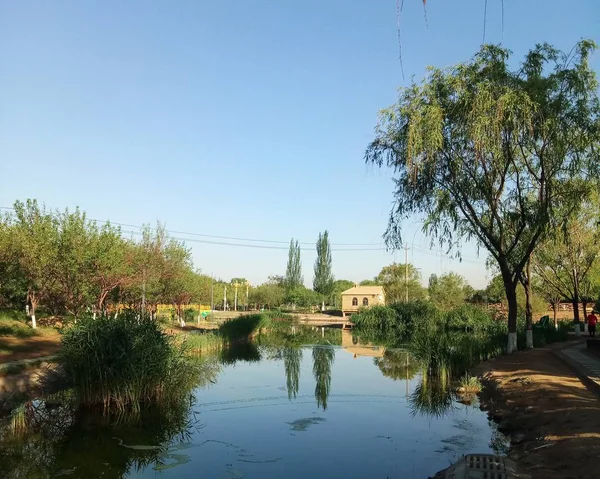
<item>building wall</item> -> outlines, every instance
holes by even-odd
[[[369,302],[368,306],[377,305],[381,305],[385,304],[385,299],[382,293],[381,301],[378,294],[346,294],[342,296],[342,311],[347,312],[354,312],[358,310],[363,307],[363,298],[367,298]],[[358,306],[352,306],[352,301],[355,296],[358,300]]]

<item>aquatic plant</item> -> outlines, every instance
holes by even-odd
[[[179,400],[193,388],[199,376],[199,364],[190,357],[185,346],[163,332],[160,326],[153,321],[139,320],[135,315],[124,313],[115,318],[101,317],[97,319],[83,318],[63,333],[60,359],[66,375],[72,382],[80,403],[86,406],[102,405],[106,409],[114,408],[123,410],[128,407],[138,408],[142,403],[167,402]]]
[[[476,394],[482,391],[482,386],[481,382],[477,377],[466,374],[461,378],[458,382],[457,392],[463,394]]]
[[[211,332],[196,332],[194,333],[188,333],[180,336],[185,345],[190,352],[195,355],[200,355],[218,352],[223,348],[223,339],[220,334]]]

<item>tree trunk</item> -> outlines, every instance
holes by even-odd
[[[518,310],[516,291],[516,285],[518,284],[513,281],[510,273],[507,267],[501,268],[504,287],[508,305],[508,331],[507,354],[511,354],[517,350],[517,316]]]
[[[530,261],[528,261],[526,268],[524,285],[526,298],[526,349],[533,349],[533,313],[531,301],[531,293],[530,270]]]
[[[553,317],[554,325],[555,329],[558,329],[557,314],[558,303],[554,302],[552,303],[553,313]]]
[[[37,329],[36,317],[35,316],[36,306],[36,302],[32,299],[30,300],[31,304],[30,312],[31,314],[32,328],[35,329]]]
[[[325,302],[323,298],[322,303],[322,307],[321,312],[324,312],[325,310]]]
[[[573,271],[573,296],[572,300],[574,312],[574,327],[576,336],[580,336],[581,331],[579,311],[579,293],[578,274],[575,268]]]

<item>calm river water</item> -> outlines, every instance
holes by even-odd
[[[34,402],[26,407],[36,410],[38,424],[31,426],[17,441],[5,426],[0,433],[0,476],[4,477],[205,478],[229,479],[280,478],[426,478],[467,453],[499,452],[504,442],[475,403],[468,405],[457,402],[446,382],[423,377],[404,351],[388,351],[382,358],[382,350],[361,350],[358,355],[351,349],[327,346],[295,348],[260,348],[249,345],[238,351],[230,351],[207,365],[208,386],[197,389],[189,410],[143,415],[135,426],[125,419],[114,418],[107,424],[77,414],[66,407]]]

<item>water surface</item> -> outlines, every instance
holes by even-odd
[[[444,468],[464,454],[494,452],[502,441],[476,404],[466,405],[457,402],[447,381],[423,376],[405,351],[389,351],[382,357],[382,350],[360,350],[358,355],[350,348],[323,346],[295,348],[260,347],[251,344],[221,353],[220,360],[207,365],[208,385],[197,389],[188,407],[143,412],[137,418],[126,417],[101,420],[63,404],[55,407],[42,403],[32,403],[39,425],[30,421],[20,436],[6,425],[0,431],[0,473],[1,477],[210,478],[304,478],[308,477],[341,478],[425,478]]]

